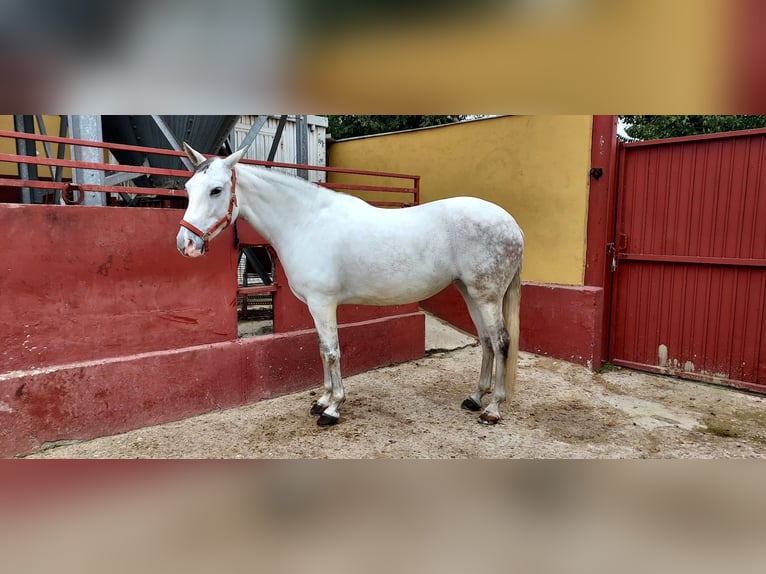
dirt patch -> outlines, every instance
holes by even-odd
[[[543,424],[550,438],[571,443],[605,443],[611,439],[616,422],[620,417],[620,413],[608,407],[600,407],[589,404],[580,399],[573,399],[560,402],[541,403],[534,406],[534,410],[529,416],[535,424]]]
[[[596,374],[574,364],[521,352],[517,392],[503,407],[504,419],[493,428],[478,424],[476,414],[461,410],[459,404],[476,386],[482,351],[474,345],[451,351],[434,353],[422,359],[346,378],[347,399],[338,426],[322,429],[307,412],[317,393],[307,391],[175,422],[75,444],[64,445],[36,454],[32,458],[433,458],[766,458],[766,405],[763,397],[731,389],[621,369]]]

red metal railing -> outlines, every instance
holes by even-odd
[[[271,162],[245,159],[242,163],[267,167],[296,169],[362,177],[409,180],[409,186],[374,185],[336,182],[320,182],[321,186],[337,190],[380,193],[403,194],[411,197],[398,201],[369,201],[374,205],[390,207],[405,207],[419,204],[419,176],[415,175],[278,162]],[[71,181],[27,180],[11,177],[0,177],[0,187],[47,189],[61,191],[66,202],[66,195],[74,191],[83,192],[125,193],[148,196],[185,197],[185,190],[150,187],[87,184],[81,183],[74,186]],[[191,172],[184,170],[120,164],[101,163],[4,153],[0,153],[0,162],[37,165],[60,168],[76,168],[108,172],[188,178]],[[0,130],[0,138],[17,139],[102,149],[112,151],[132,151],[146,154],[185,157],[185,153],[173,150],[104,142],[99,142],[4,130]]]
[[[405,174],[308,165],[280,162],[271,162],[245,159],[242,163],[268,167],[306,170],[371,179],[373,184],[322,182],[317,185],[337,190],[365,193],[387,193],[407,196],[405,201],[369,201],[375,205],[385,207],[405,207],[419,204],[419,176]],[[0,177],[0,187],[41,189],[59,191],[65,203],[81,203],[84,192],[98,192],[120,194],[127,193],[140,196],[156,196],[182,199],[187,196],[183,189],[113,185],[79,184],[75,185],[70,181],[53,181],[49,179],[37,179],[33,180],[10,177]],[[68,168],[94,170],[106,172],[175,177],[186,179],[192,175],[188,170],[82,161],[5,153],[0,153],[0,162],[54,167],[59,169]],[[0,130],[0,138],[28,140],[34,142],[44,142],[70,146],[79,146],[114,151],[132,151],[145,154],[180,157],[186,157],[185,153],[173,150],[85,140]],[[273,293],[278,289],[278,285],[238,287],[238,296]],[[408,181],[408,186],[395,186],[377,184],[383,178]],[[184,206],[180,202],[177,207]]]

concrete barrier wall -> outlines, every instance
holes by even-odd
[[[185,259],[176,250],[175,239],[181,214],[178,210],[0,204],[0,223],[5,235],[0,251],[0,457],[29,453],[46,442],[91,438],[233,406],[321,384],[322,371],[315,331],[306,307],[290,291],[281,266],[276,262],[275,334],[245,339],[237,339],[237,252],[230,228],[213,241],[205,258]],[[379,308],[348,306],[338,310],[344,375],[424,356],[424,318],[415,305]],[[244,242],[256,245],[264,241],[243,222],[239,231]]]
[[[5,235],[4,246],[0,248],[0,357],[1,371],[24,369],[230,340],[237,337],[236,298],[236,251],[225,237],[215,244],[208,256],[195,260],[184,258],[176,250],[175,241],[180,213],[175,210],[0,204],[0,225]]]

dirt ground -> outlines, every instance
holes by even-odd
[[[766,398],[731,389],[616,368],[594,373],[576,364],[521,352],[516,393],[503,407],[504,420],[492,428],[478,423],[476,414],[462,410],[459,405],[477,384],[482,350],[471,339],[429,316],[427,320],[427,356],[423,359],[379,369],[344,379],[347,396],[338,426],[319,429],[308,412],[316,391],[305,391],[244,406],[112,436],[47,449],[28,458],[391,458],[396,459],[535,458],[766,458]]]

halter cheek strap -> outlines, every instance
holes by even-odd
[[[235,206],[237,206],[236,185],[236,170],[232,168],[231,183],[231,193],[227,213],[217,221],[206,231],[202,231],[184,219],[180,220],[180,226],[189,230],[201,238],[203,242],[205,251],[208,251],[208,244],[210,237],[220,229],[224,229],[231,224],[233,217],[233,211]]]

